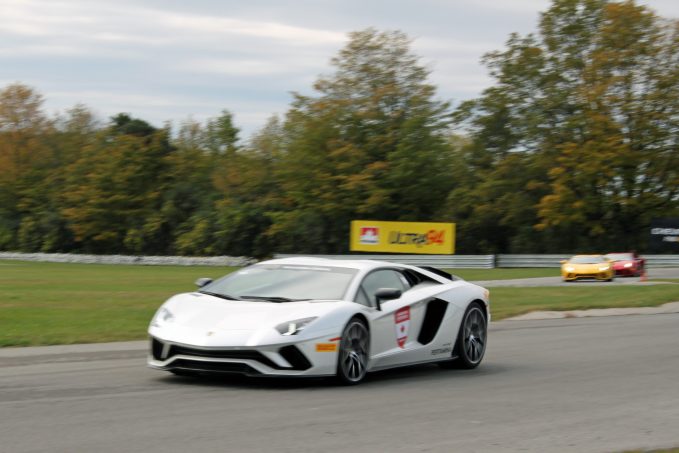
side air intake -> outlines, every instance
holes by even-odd
[[[440,299],[432,299],[427,305],[421,330],[418,337],[418,342],[424,345],[428,344],[434,339],[440,327],[448,305],[448,303]]]

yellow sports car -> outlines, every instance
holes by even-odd
[[[602,255],[575,255],[566,261],[562,261],[561,274],[564,281],[574,281],[580,279],[593,279],[601,281],[612,281],[615,274],[613,263]]]

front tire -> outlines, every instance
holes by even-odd
[[[358,318],[352,318],[344,329],[341,337],[338,358],[337,371],[336,375],[338,382],[344,385],[356,385],[362,381],[367,373],[367,369],[369,354],[370,335],[365,322]]]
[[[481,362],[484,356],[487,342],[487,318],[484,310],[479,303],[475,302],[468,306],[463,317],[458,334],[453,354],[458,357],[451,361],[442,363],[441,366],[445,368],[451,368],[472,369],[477,367]]]

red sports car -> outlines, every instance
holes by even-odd
[[[639,256],[634,252],[626,252],[622,253],[609,253],[604,256],[613,262],[613,268],[616,275],[625,276],[641,276],[644,271],[645,265],[645,260]]]

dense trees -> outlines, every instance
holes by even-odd
[[[370,29],[350,34],[350,43],[331,61],[336,70],[334,74],[319,78],[314,87],[319,94],[315,97],[297,95],[285,122],[285,138],[276,174],[284,194],[278,201],[287,209],[276,214],[276,224],[272,234],[283,250],[309,252],[340,252],[346,250],[349,222],[358,217],[407,220],[432,219],[451,186],[450,171],[450,153],[446,141],[448,105],[434,99],[435,89],[426,82],[427,72],[410,52],[408,38],[400,32],[382,33]]]
[[[677,211],[679,190],[679,28],[677,24],[664,22],[647,9],[630,2],[617,3],[600,0],[555,0],[549,10],[542,14],[538,36],[511,36],[506,50],[489,54],[484,58],[497,82],[479,99],[465,103],[457,113],[458,120],[470,129],[472,142],[464,151],[473,161],[471,168],[477,177],[470,188],[456,195],[461,199],[473,200],[474,206],[464,206],[449,212],[463,223],[470,222],[481,229],[494,229],[493,240],[487,235],[488,249],[500,251],[526,251],[625,248],[639,247],[643,243],[650,218]],[[520,175],[505,172],[512,167],[521,171]]]
[[[355,219],[449,221],[458,223],[458,253],[517,252],[555,252],[635,248],[644,250],[644,227],[653,216],[679,215],[679,24],[660,19],[643,6],[599,0],[555,0],[543,15],[536,35],[510,37],[504,50],[489,53],[483,58],[496,82],[477,99],[463,103],[455,110],[439,99],[405,34],[368,29],[350,34],[348,43],[331,61],[334,71],[317,79],[311,95],[297,94],[284,118],[274,117],[244,144],[228,110],[202,124],[188,120],[175,129],[154,127],[143,120],[120,113],[103,125],[81,104],[57,117],[48,117],[42,109],[42,97],[30,87],[15,83],[0,90],[0,250],[159,254],[223,254],[264,256],[274,252],[331,253],[347,251],[349,221]]]

